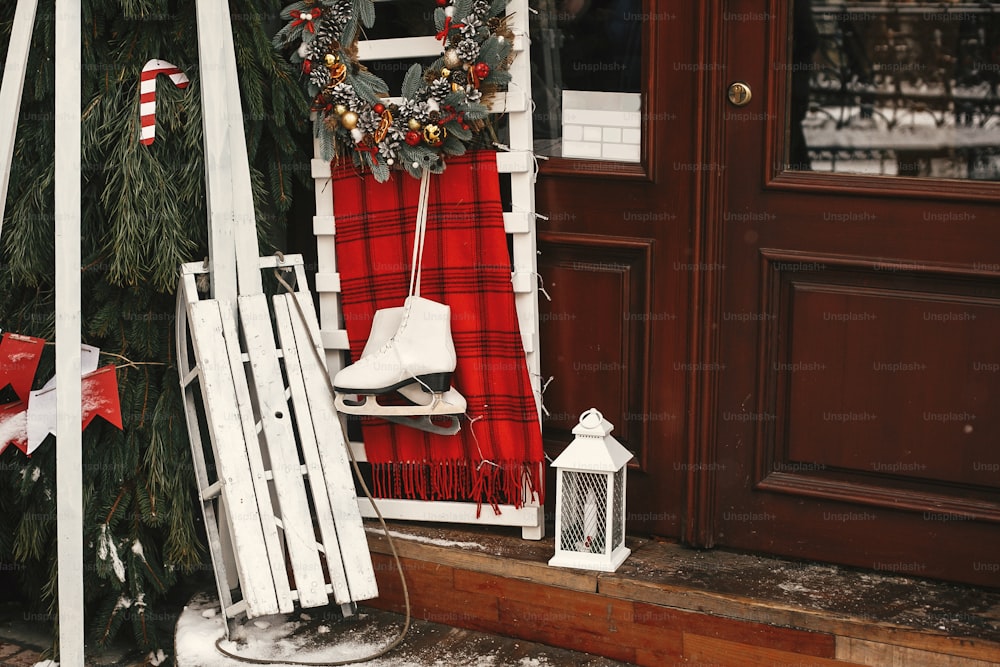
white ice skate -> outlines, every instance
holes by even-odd
[[[376,312],[369,338],[360,358],[353,364],[339,371],[334,378],[337,409],[348,414],[375,416],[433,433],[453,435],[459,430],[458,416],[464,414],[467,404],[465,398],[450,385],[457,360],[451,333],[451,315],[449,306],[419,296],[421,264],[426,226],[427,202],[429,191],[429,171],[422,175],[411,270],[410,291],[402,307],[385,309]],[[378,397],[398,393],[407,399],[408,405],[391,405],[379,403]],[[444,417],[450,420],[449,426],[435,424],[430,417]],[[347,395],[357,395],[357,400],[348,400]]]
[[[450,310],[448,306],[418,297],[409,297],[406,306],[382,309],[375,313],[369,338],[358,362],[340,371],[334,378],[337,408],[345,413],[378,417],[428,432],[452,436],[460,430],[459,417],[465,413],[467,406],[465,397],[450,385],[450,377],[455,367],[455,355],[450,330]],[[397,392],[407,401],[407,405],[384,405],[378,402],[378,397],[388,395]],[[423,320],[426,326],[403,325],[405,316],[408,322]],[[357,394],[360,400],[347,399],[346,394]],[[420,358],[420,365],[413,365],[414,354]],[[444,419],[448,423],[436,423],[431,417]],[[419,331],[431,338],[421,341]],[[411,364],[409,368],[405,367],[408,358]]]

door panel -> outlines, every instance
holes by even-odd
[[[633,453],[637,468],[644,471],[648,458],[650,413],[648,406],[650,390],[647,363],[652,308],[651,273],[652,242],[645,240],[550,233],[539,236],[547,251],[539,259],[539,271],[546,276],[546,292],[552,300],[541,302],[540,320],[545,323],[547,359],[545,368],[560,368],[560,382],[553,381],[545,393],[547,434],[569,440],[580,416],[580,406],[599,406],[603,413],[620,419],[615,425],[614,436]],[[593,310],[593,304],[600,304],[604,310]]]
[[[605,7],[609,30],[616,16],[642,27],[641,163],[554,158],[540,162],[537,210],[548,218],[539,222],[539,275],[551,302],[542,297],[540,327],[543,383],[549,382],[543,398],[550,416],[543,420],[546,452],[555,458],[572,438],[570,431],[582,412],[591,407],[599,408],[615,427],[613,434],[637,456],[629,468],[627,529],[630,533],[679,536],[688,520],[685,502],[687,475],[703,466],[691,466],[686,435],[689,411],[687,386],[697,367],[690,350],[692,267],[697,261],[692,249],[699,213],[695,196],[699,171],[699,115],[692,101],[700,98],[699,34],[691,28],[701,24],[702,4],[683,0],[645,0],[641,3],[594,3],[591,8]],[[610,54],[598,56],[600,68],[632,74],[634,63],[624,67]],[[551,122],[551,114],[540,104],[537,121]],[[592,65],[568,65],[583,72]],[[544,72],[544,60],[535,65]]]
[[[702,459],[718,463],[705,502],[713,519],[703,542],[872,568],[998,586],[997,561],[1000,548],[1000,420],[995,405],[1000,393],[1000,266],[999,184],[926,178],[830,174],[798,170],[817,161],[794,157],[797,113],[790,83],[799,69],[790,48],[791,3],[763,0],[722,0],[712,21],[720,32],[711,59],[723,65],[705,79],[721,98],[731,80],[745,81],[753,91],[752,102],[737,113],[717,100],[708,104],[710,137],[717,141],[720,179],[707,181],[709,202],[704,263],[721,269],[704,281],[719,329],[708,328],[708,363],[717,368],[701,396],[713,417],[709,437],[699,442]]]

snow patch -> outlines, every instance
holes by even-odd
[[[143,547],[140,541],[136,539],[133,544],[131,550],[136,555],[144,561],[145,561],[144,552]]]
[[[148,663],[154,667],[158,667],[160,665],[165,661],[167,657],[163,650],[159,648],[155,653],[151,652],[147,657]]]
[[[175,639],[176,664],[207,665],[214,667],[245,667],[246,663],[220,654],[216,648],[216,641],[223,650],[245,657],[263,661],[272,667],[292,667],[292,663],[282,661],[316,662],[361,661],[383,650],[398,635],[399,624],[378,620],[376,616],[366,622],[357,616],[331,623],[321,622],[315,611],[309,621],[303,621],[299,614],[259,616],[265,627],[261,627],[253,621],[230,621],[230,638],[225,640],[225,619],[222,614],[213,613],[220,607],[218,601],[207,595],[199,595],[190,602],[177,621]],[[376,667],[552,667],[552,662],[543,651],[515,662],[501,664],[495,655],[484,655],[475,645],[467,644],[440,648],[430,656],[419,649],[408,649],[404,645],[368,662],[357,662],[358,666]]]
[[[793,592],[812,593],[816,591],[814,591],[802,585],[797,583],[792,583],[786,582],[778,585],[779,588],[787,592]]]
[[[123,584],[125,581],[125,567],[119,556],[118,552],[108,531],[108,524],[104,523],[101,527],[101,532],[98,541],[98,545],[97,554],[99,559],[106,561],[110,558],[116,576]]]
[[[454,547],[466,549],[476,549],[482,551],[487,550],[482,544],[475,542],[465,542],[440,539],[408,534],[390,530],[388,533],[392,538],[418,542],[446,547]],[[365,531],[381,535],[386,532],[379,528],[367,527]]]
[[[0,445],[4,445],[16,440],[26,439],[27,435],[27,415],[26,410],[9,416],[6,419],[0,420]],[[33,481],[38,479],[33,471]],[[40,470],[36,467],[35,472],[40,475]],[[26,470],[22,470],[22,479],[26,473]]]

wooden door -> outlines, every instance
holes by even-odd
[[[719,178],[708,178],[702,280],[712,314],[702,329],[709,379],[698,401],[708,433],[694,444],[713,469],[691,482],[705,511],[688,536],[693,541],[913,575],[1000,586],[1000,224],[1000,184],[997,179],[996,90],[998,26],[979,3],[848,3],[847,9],[820,2],[773,0],[723,0],[709,4],[704,20],[712,39],[705,57],[717,66],[707,72],[708,165]],[[753,93],[749,104],[738,108],[725,99],[728,85],[744,81]],[[948,133],[944,140],[917,120],[929,112]],[[979,57],[978,74],[962,65]]]
[[[554,458],[566,445],[582,411],[597,407],[615,427],[613,435],[636,455],[628,470],[628,531],[679,536],[686,520],[683,507],[688,460],[685,437],[688,411],[686,384],[691,373],[689,295],[693,278],[691,249],[696,217],[694,206],[699,118],[691,102],[698,97],[697,38],[698,4],[683,0],[601,0],[587,5],[597,14],[563,65],[565,71],[604,82],[612,72],[641,82],[641,159],[638,163],[553,157],[540,165],[537,210],[548,218],[538,222],[539,277],[545,293],[540,299],[541,368],[546,412],[543,422],[547,454]],[[634,61],[608,61],[599,53],[581,57],[584,42],[604,23],[618,36],[641,33],[641,57]],[[547,23],[534,33],[539,48],[568,43],[574,29],[567,15],[584,3],[543,3],[539,7],[556,7],[549,17],[561,30],[545,32]],[[533,84],[537,124],[553,119],[544,106],[544,86]],[[550,70],[552,58],[543,51],[534,63],[540,75]]]

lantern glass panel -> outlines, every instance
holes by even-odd
[[[605,531],[606,519],[608,475],[601,473],[589,473],[573,471],[562,471],[563,478],[562,482],[560,546],[562,550],[592,553],[604,553],[606,537]]]
[[[621,468],[614,474],[613,495],[612,540],[612,546],[616,547],[624,543],[624,503],[625,469]]]

